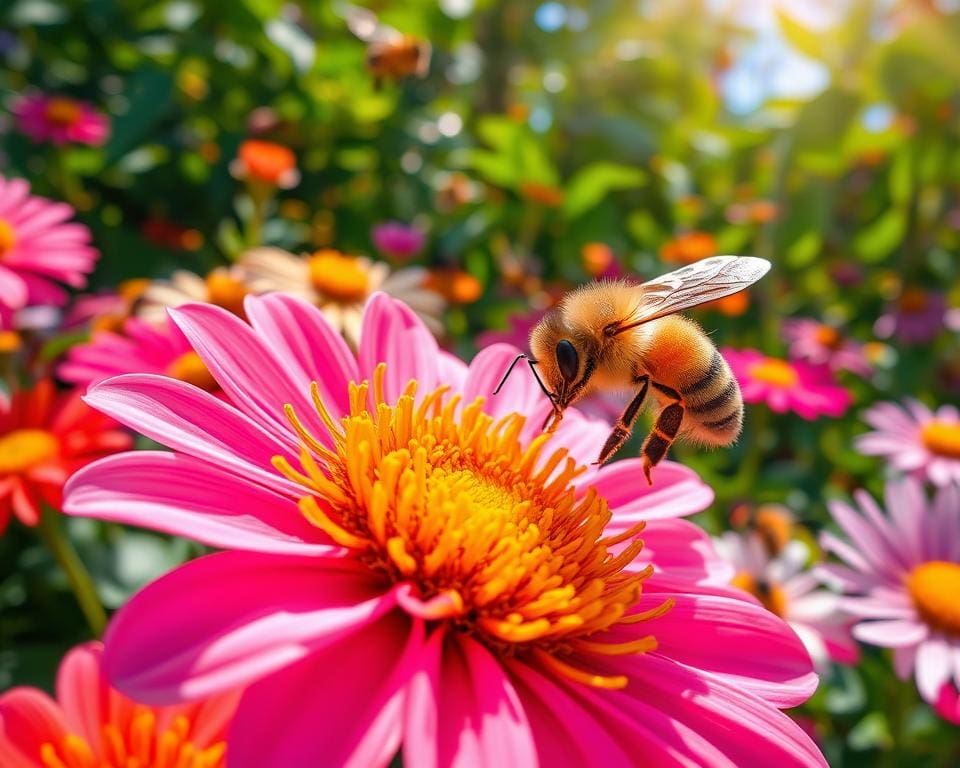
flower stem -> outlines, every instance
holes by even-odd
[[[99,637],[103,634],[107,621],[106,613],[98,597],[92,578],[63,529],[59,512],[45,507],[42,512],[40,524],[38,529],[47,547],[67,577],[79,605],[94,636]]]

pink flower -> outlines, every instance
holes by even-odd
[[[945,294],[938,292],[930,292],[914,287],[905,288],[900,296],[874,324],[874,333],[881,338],[895,337],[904,344],[920,344],[932,341],[947,324],[949,314]]]
[[[373,229],[371,235],[374,246],[385,255],[404,260],[411,258],[423,249],[426,239],[423,233],[415,228],[396,221],[388,221],[376,225]]]
[[[826,365],[833,371],[847,370],[862,377],[870,376],[873,368],[867,358],[864,345],[844,337],[836,328],[808,318],[800,318],[787,321],[784,325],[784,335],[790,346],[790,356],[817,365]]]
[[[858,648],[850,633],[853,620],[839,609],[840,598],[832,592],[817,588],[821,585],[814,573],[805,567],[809,557],[808,547],[799,540],[793,539],[777,555],[772,555],[765,546],[762,538],[756,530],[740,533],[730,531],[716,540],[717,551],[737,569],[732,583],[749,593],[768,609],[785,620],[802,640],[819,670],[826,670],[831,660],[846,664],[856,663],[859,657]]]
[[[161,374],[189,383],[210,392],[219,392],[219,387],[201,360],[176,325],[168,321],[158,327],[140,318],[129,318],[123,321],[122,333],[106,330],[95,331],[90,342],[73,346],[56,373],[65,381],[82,385],[89,385],[111,377],[126,373],[140,373]]]
[[[109,135],[109,119],[88,103],[65,97],[42,94],[34,94],[21,98],[14,106],[12,110],[17,119],[19,130],[38,143],[48,142],[57,145],[72,143],[85,144],[98,146],[105,143]]]
[[[913,673],[920,695],[944,717],[960,724],[957,683],[960,679],[960,610],[956,595],[960,594],[960,490],[955,486],[942,487],[931,504],[918,480],[906,478],[886,486],[886,515],[867,492],[854,494],[860,512],[839,501],[829,505],[834,519],[848,537],[849,543],[829,533],[821,534],[822,547],[835,554],[845,563],[822,566],[819,571],[826,582],[839,586],[848,596],[841,605],[848,611],[862,619],[853,629],[854,636],[862,642],[893,649],[895,672],[903,680]]]
[[[723,353],[741,387],[744,401],[750,403],[764,402],[773,412],[780,413],[791,411],[808,420],[813,420],[822,415],[838,417],[843,414],[851,403],[851,396],[845,389],[835,383],[827,368],[798,361],[789,361],[765,356],[759,351],[750,349],[740,350],[725,348]]]
[[[99,255],[90,245],[90,233],[86,227],[78,223],[65,221],[74,213],[69,205],[29,195],[29,183],[20,179],[7,179],[0,175],[0,313],[5,315],[28,306],[43,305],[64,306],[68,295],[56,282],[62,282],[74,287],[83,287]]]
[[[16,687],[0,695],[0,763],[7,768],[49,768],[53,766],[182,766],[186,768],[225,768],[225,734],[239,697],[234,693],[223,694],[193,705],[157,708],[135,703],[109,686],[101,667],[103,652],[101,643],[91,642],[73,648],[63,659],[56,678],[56,701],[37,688]]]
[[[954,405],[944,405],[933,411],[919,401],[907,398],[904,407],[893,403],[880,403],[867,410],[864,415],[864,421],[876,430],[856,439],[856,448],[863,454],[886,457],[895,469],[927,479],[935,485],[960,484],[960,413]]]
[[[249,324],[215,306],[190,304],[170,313],[227,394],[229,404],[181,382],[154,375],[128,375],[97,384],[87,393],[90,403],[174,450],[132,452],[84,471],[69,487],[69,513],[155,528],[227,550],[192,561],[145,588],[117,613],[107,633],[106,669],[112,682],[129,695],[156,704],[185,701],[247,684],[228,738],[232,766],[387,765],[400,748],[408,765],[628,765],[672,762],[824,766],[818,748],[778,709],[805,701],[817,684],[807,652],[785,623],[725,586],[731,574],[701,530],[678,517],[707,507],[713,494],[692,471],[670,462],[660,466],[649,489],[635,459],[578,470],[597,455],[609,428],[571,412],[552,439],[538,431],[550,405],[530,376],[514,376],[498,398],[487,397],[518,350],[504,345],[482,351],[469,367],[442,351],[413,311],[380,293],[367,304],[356,356],[317,308],[288,295],[273,294],[245,300]]]

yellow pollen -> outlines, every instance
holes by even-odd
[[[75,734],[67,734],[56,744],[47,741],[40,746],[40,762],[47,768],[225,768],[226,742],[218,742],[204,748],[194,744],[190,735],[192,722],[183,715],[178,716],[163,730],[158,729],[156,715],[148,708],[136,705],[129,721],[123,724],[110,722],[102,725],[100,751],[96,752],[85,739]]]
[[[754,578],[750,573],[743,571],[737,573],[731,581],[732,585],[750,593],[760,601],[766,609],[781,617],[785,615],[788,605],[788,600],[782,588],[775,584]]]
[[[169,365],[166,372],[168,376],[192,384],[211,393],[220,387],[197,353],[192,351],[188,351],[177,358]]]
[[[207,298],[208,302],[215,304],[240,317],[245,317],[243,302],[248,291],[243,282],[230,275],[226,268],[220,267],[210,272],[205,279],[207,291]]]
[[[960,423],[954,423],[937,420],[933,420],[923,425],[921,429],[921,440],[924,446],[932,453],[954,459],[960,459]]]
[[[482,410],[483,399],[462,406],[458,396],[445,399],[445,386],[417,401],[415,381],[410,383],[394,405],[383,402],[384,365],[377,368],[372,394],[367,383],[350,385],[350,413],[335,423],[322,403],[316,384],[311,393],[327,432],[322,440],[310,434],[289,405],[284,409],[303,445],[298,469],[282,456],[274,459],[276,469],[307,490],[300,505],[307,519],[390,581],[411,584],[421,601],[445,598],[434,616],[458,631],[469,633],[498,654],[527,654],[564,676],[601,687],[624,687],[625,678],[599,676],[571,665],[571,654],[637,654],[656,647],[653,636],[621,643],[604,642],[602,632],[618,624],[634,624],[660,616],[672,606],[669,602],[643,613],[630,613],[652,568],[631,572],[625,570],[641,551],[640,524],[609,538],[603,535],[611,516],[606,501],[591,489],[579,498],[571,481],[582,471],[564,449],[545,451],[550,435],[542,435],[524,448],[519,438],[525,419],[514,413],[496,422]]]
[[[345,255],[337,251],[328,249],[318,251],[308,259],[309,277],[314,288],[324,298],[345,304],[351,304],[364,301],[369,293],[369,284],[368,271],[356,257]]]
[[[955,637],[960,637],[960,601],[957,596],[960,595],[960,563],[932,561],[916,566],[907,578],[907,586],[919,614],[933,627]]]
[[[47,431],[39,429],[18,429],[0,437],[0,476],[7,474],[13,474],[23,472],[56,456],[59,451],[59,442],[56,437]]]
[[[842,340],[840,333],[833,327],[825,325],[821,325],[817,327],[814,335],[817,342],[830,349],[835,349],[839,347]]]
[[[16,352],[21,348],[22,342],[22,338],[18,332],[10,330],[0,331],[0,354],[8,354]]]
[[[7,219],[0,218],[0,259],[15,247],[17,240],[16,234],[12,224],[6,220]]]
[[[795,369],[787,362],[773,358],[766,358],[750,367],[750,375],[755,379],[773,386],[784,388],[791,388],[797,385],[799,379]]]
[[[50,122],[62,127],[68,127],[74,124],[80,119],[82,112],[80,105],[74,100],[66,98],[53,98],[48,101],[44,111],[45,118]]]

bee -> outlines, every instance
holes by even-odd
[[[378,87],[385,79],[400,80],[410,76],[424,77],[428,73],[432,49],[429,42],[415,36],[401,33],[394,28],[380,22],[376,15],[367,9],[351,5],[345,5],[345,17],[349,28],[359,39],[367,43],[366,64]]]
[[[760,279],[771,268],[767,260],[753,257],[716,256],[692,263],[640,285],[619,281],[591,283],[571,292],[532,329],[529,342],[532,356],[520,355],[513,361],[494,393],[499,391],[519,360],[526,359],[542,390],[554,407],[543,428],[551,433],[557,429],[567,407],[594,390],[629,389],[635,393],[614,426],[595,463],[603,465],[629,438],[635,421],[650,394],[660,406],[653,428],[641,447],[643,472],[651,484],[651,469],[663,459],[674,440],[681,437],[712,446],[728,446],[736,440],[742,428],[743,404],[740,389],[727,363],[698,323],[674,313],[739,292]]]

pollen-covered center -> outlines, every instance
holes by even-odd
[[[60,97],[53,98],[48,101],[44,110],[44,115],[47,121],[61,127],[70,127],[80,120],[82,114],[82,110],[79,104],[75,100]]]
[[[16,244],[17,240],[16,234],[12,224],[6,220],[0,217],[0,258],[12,251]]]
[[[524,448],[519,439],[524,417],[514,414],[496,422],[482,410],[482,399],[462,406],[457,396],[446,399],[444,387],[416,402],[413,381],[393,406],[383,402],[381,365],[375,381],[373,405],[368,405],[368,384],[351,385],[351,412],[337,423],[328,414],[314,385],[313,399],[332,439],[332,448],[307,431],[289,405],[285,410],[303,442],[299,471],[281,456],[274,460],[278,470],[310,491],[299,504],[308,519],[392,582],[411,584],[420,600],[431,607],[429,618],[470,633],[498,652],[530,652],[567,675],[594,685],[621,687],[625,679],[599,677],[571,667],[562,657],[577,650],[612,654],[644,652],[656,646],[651,636],[627,643],[605,644],[589,637],[618,623],[634,623],[661,615],[671,608],[669,601],[649,612],[629,614],[651,569],[626,570],[644,545],[636,538],[643,524],[609,537],[604,532],[611,516],[606,502],[591,489],[579,496],[571,481],[582,471],[564,450],[544,451],[550,435],[541,435]]]
[[[46,430],[36,429],[19,429],[0,437],[0,475],[17,473],[27,470],[52,458],[59,453],[59,442],[56,437]]]
[[[215,379],[197,353],[191,350],[184,353],[172,361],[167,367],[166,374],[171,377],[194,385],[206,391],[214,391],[218,389],[218,385]]]
[[[794,367],[784,361],[773,358],[766,358],[752,366],[750,373],[753,378],[776,387],[789,388],[796,386],[798,379],[798,375]]]
[[[84,737],[69,733],[57,742],[44,742],[40,748],[40,764],[48,768],[163,768],[223,768],[225,764],[226,743],[221,741],[206,747],[198,747],[191,738],[192,722],[182,715],[175,718],[165,726],[159,727],[155,713],[146,707],[136,706],[128,723],[108,722],[101,726],[100,743],[95,749]]]
[[[960,563],[932,561],[919,565],[912,570],[907,579],[907,586],[918,612],[929,624],[943,632],[960,638],[960,602],[957,598],[960,593]]]
[[[960,423],[954,423],[938,420],[933,420],[923,425],[921,429],[921,440],[924,446],[932,453],[952,459],[960,459]]]
[[[308,259],[309,278],[314,288],[324,297],[342,303],[354,303],[363,301],[369,293],[369,275],[363,264],[355,257],[346,255],[334,250],[322,250],[317,252]]]

